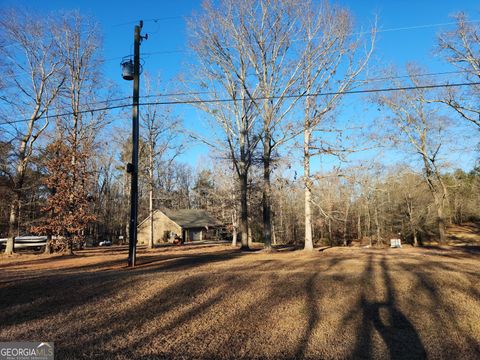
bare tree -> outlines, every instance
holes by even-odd
[[[75,150],[79,142],[88,142],[91,147],[100,131],[106,124],[105,112],[95,112],[95,114],[86,112],[94,101],[99,93],[104,90],[100,68],[102,61],[100,52],[101,46],[100,30],[98,24],[94,19],[84,17],[76,10],[62,15],[61,24],[53,29],[54,36],[58,45],[60,59],[65,65],[65,86],[62,90],[59,100],[60,105],[70,109],[72,115],[63,118],[59,125],[66,131],[71,139],[73,152],[71,164],[75,165]]]
[[[9,238],[5,252],[10,255],[14,250],[14,244],[17,222],[17,216],[27,169],[38,139],[48,126],[48,111],[59,94],[65,80],[62,72],[64,67],[62,60],[58,55],[58,45],[51,32],[55,26],[52,19],[48,17],[38,17],[31,14],[13,11],[8,11],[1,16],[0,23],[2,40],[11,46],[1,48],[0,51],[6,62],[8,82],[8,94],[1,97],[8,111],[2,117],[7,125],[3,125],[13,137],[12,141],[16,143],[15,152],[15,159],[7,171],[14,194],[10,207],[9,229],[8,234]],[[23,117],[27,121],[15,122]]]
[[[149,208],[150,234],[148,248],[154,248],[154,197],[156,185],[156,181],[155,170],[162,171],[167,171],[172,165],[174,159],[183,151],[183,146],[177,142],[181,124],[179,120],[171,114],[170,109],[154,104],[144,106],[141,115],[141,123],[144,131],[143,140],[146,147],[146,155],[148,158],[146,168],[149,197]],[[153,83],[150,75],[146,74],[145,79],[145,92],[147,96],[154,95],[155,91],[160,88],[160,81],[158,77]]]
[[[347,149],[341,146],[335,146],[315,139],[312,135],[316,133],[336,131],[324,123],[328,113],[333,111],[341,99],[341,94],[360,84],[356,80],[360,74],[364,71],[373,51],[375,38],[375,28],[372,29],[370,38],[364,52],[362,52],[363,36],[353,34],[353,19],[348,10],[332,6],[326,1],[304,10],[304,41],[306,45],[303,63],[303,84],[307,96],[304,103],[303,142],[303,148],[305,215],[305,250],[313,250],[313,245],[311,224],[312,210],[312,180],[310,170],[311,157],[316,155],[346,153]],[[323,92],[328,94],[321,96],[312,96]],[[319,128],[321,124],[324,124],[324,129]]]
[[[349,55],[354,65],[346,70],[346,76],[351,82],[360,72],[364,62],[355,58],[356,48],[348,48],[356,43],[347,39],[350,29],[345,18],[345,12],[335,13],[336,9],[331,9],[326,1],[317,7],[307,0],[301,2],[290,0],[250,0],[239,3],[231,0],[221,1],[221,6],[215,9],[208,2],[204,9],[204,22],[200,22],[196,19],[192,21],[196,28],[201,30],[201,37],[197,35],[194,47],[199,54],[209,57],[209,62],[204,62],[206,78],[214,79],[216,85],[221,84],[227,91],[229,98],[244,102],[243,111],[258,120],[256,132],[258,140],[250,142],[255,145],[260,139],[262,147],[260,156],[263,166],[262,212],[263,216],[263,241],[266,248],[270,248],[272,239],[271,192],[271,183],[272,163],[280,146],[299,134],[290,116],[296,105],[309,90],[317,89],[323,81],[326,86],[340,66],[341,61]],[[225,117],[229,104],[222,103],[216,114]],[[307,90],[304,80],[306,71],[310,72],[312,82]],[[337,87],[346,90],[349,82],[345,81]],[[222,127],[230,134],[232,126],[226,126],[223,121]],[[210,91],[215,86],[207,86]]]
[[[422,198],[422,192],[424,189],[419,182],[421,179],[418,174],[410,172],[406,172],[402,174],[402,182],[398,184],[397,192],[403,199],[405,211],[407,218],[409,231],[411,234],[414,247],[419,245],[418,235],[419,231],[419,220],[421,216],[421,212],[425,209],[420,208],[419,202]]]
[[[428,102],[428,92],[424,89],[395,91],[388,95],[381,95],[377,100],[392,113],[387,118],[396,125],[397,133],[397,141],[408,144],[413,152],[419,155],[423,168],[424,179],[434,200],[437,216],[439,239],[442,244],[446,241],[445,226],[445,207],[447,199],[447,188],[440,172],[439,156],[442,145],[444,145],[442,136],[446,128],[445,121]],[[419,82],[415,74],[421,73],[416,66],[410,65],[407,68],[412,86],[418,86]]]
[[[250,5],[249,1],[240,3],[230,0],[226,0],[217,8],[208,2],[204,4],[202,14],[192,18],[189,24],[192,38],[191,45],[198,58],[198,62],[192,65],[193,78],[200,81],[199,91],[208,93],[203,98],[208,97],[213,100],[225,98],[230,100],[226,102],[198,102],[197,106],[206,113],[214,123],[210,130],[211,134],[208,138],[201,137],[197,134],[192,136],[214,148],[222,156],[226,156],[232,161],[238,180],[240,208],[240,221],[241,247],[248,250],[248,181],[249,171],[253,161],[254,151],[259,141],[259,137],[255,135],[255,127],[257,123],[257,115],[252,100],[258,92],[258,85],[251,82],[249,76],[251,66],[245,48],[244,39],[238,34],[238,30],[245,18],[245,13]]]
[[[55,27],[52,31],[58,46],[60,59],[65,65],[65,83],[58,101],[58,105],[71,111],[71,115],[62,117],[57,123],[59,134],[65,135],[71,149],[72,180],[73,186],[81,181],[80,177],[82,164],[77,167],[77,153],[94,148],[100,132],[106,122],[106,112],[85,113],[94,102],[98,94],[102,92],[101,59],[100,51],[101,47],[100,30],[95,19],[83,17],[77,10],[61,14],[59,26]],[[90,159],[92,166],[95,159]],[[73,195],[70,201],[73,202]]]
[[[234,32],[239,38],[251,69],[250,79],[254,82],[256,91],[246,92],[255,107],[261,122],[259,131],[262,147],[261,158],[263,167],[262,205],[263,227],[263,241],[266,249],[270,249],[272,241],[272,219],[271,210],[272,196],[271,175],[273,170],[272,165],[277,149],[291,137],[291,122],[285,121],[288,114],[292,112],[301,97],[291,97],[299,93],[299,88],[302,71],[302,57],[304,53],[304,46],[301,42],[295,43],[300,37],[304,27],[300,19],[310,6],[310,1],[276,0],[251,0],[242,2],[242,6],[238,7],[237,14],[237,21],[231,25]]]
[[[438,37],[438,45],[440,53],[445,56],[446,60],[462,72],[465,79],[470,82],[480,82],[480,27],[478,23],[470,22],[465,13],[460,13],[455,16],[457,23],[456,30],[441,33]],[[447,105],[458,113],[464,119],[480,127],[480,109],[479,105],[480,95],[480,85],[470,86],[464,93],[457,90],[449,89],[439,101]]]

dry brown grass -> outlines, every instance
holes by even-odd
[[[463,248],[405,249],[384,249],[334,248],[307,254],[300,251],[285,251],[270,253],[243,253],[228,246],[213,246],[164,248],[151,251],[141,250],[137,269],[125,269],[126,248],[122,247],[83,251],[72,257],[19,256],[0,259],[0,341],[21,340],[55,341],[57,359],[157,359],[287,358],[334,359],[356,358],[401,359],[421,358],[468,359],[480,358],[480,288],[479,283],[480,253]]]
[[[447,229],[448,238],[451,243],[464,244],[480,244],[480,224],[474,223],[465,223],[461,225],[450,225]]]

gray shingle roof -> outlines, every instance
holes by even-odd
[[[208,211],[196,209],[186,209],[174,210],[162,209],[161,211],[168,217],[183,228],[199,228],[208,226],[209,227],[220,226],[223,224],[206,212]]]

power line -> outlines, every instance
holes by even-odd
[[[411,26],[393,28],[381,29],[376,30],[376,33],[393,32],[398,31],[411,30],[453,25],[457,24],[457,22],[448,22],[444,23],[423,24]],[[171,49],[148,52],[143,53],[143,56],[162,55],[169,55],[183,53],[193,53],[192,50],[185,49],[179,48],[181,49]],[[152,21],[156,22],[165,20],[169,20],[181,18],[192,17],[188,15],[182,16],[176,16],[153,19],[148,19],[144,21]],[[99,61],[104,63],[115,60],[121,59],[124,57],[115,57],[106,59]],[[370,32],[355,32],[346,35],[353,35],[366,34]],[[128,24],[132,24],[137,23],[134,21],[124,23],[115,25],[112,26],[118,26]],[[480,19],[478,20],[471,20],[465,22],[469,23],[480,23]],[[305,39],[292,39],[292,41],[305,41]]]
[[[466,70],[456,70],[454,71],[438,72],[406,75],[383,77],[374,78],[361,80],[357,82],[364,83],[377,82],[381,81],[399,79],[408,78],[423,77],[440,75],[444,75],[464,73],[470,72]],[[140,98],[152,98],[167,97],[180,96],[197,95],[212,94],[216,91],[197,91],[195,92],[185,92],[167,93],[161,94],[141,95]],[[112,102],[131,99],[133,96],[126,96],[128,97],[98,101],[94,103],[89,103],[90,105],[99,103],[103,103]],[[256,74],[252,74],[252,76]]]
[[[452,71],[429,73],[418,74],[395,76],[383,77],[360,80],[358,81],[365,83],[382,81],[406,78],[423,77],[441,75],[445,75],[463,73],[470,72],[466,70],[455,70],[457,71]],[[216,92],[212,91],[197,91],[195,92],[185,92],[167,93],[161,94],[141,95],[140,98],[152,98],[167,97],[180,96],[197,95],[212,94]],[[120,101],[132,99],[132,95],[120,98],[103,100],[95,102],[90,103],[87,105],[92,105],[96,104]]]
[[[441,26],[445,26],[454,25],[458,22],[446,22],[444,23],[438,23],[424,24],[402,27],[393,28],[381,29],[376,30],[376,33],[391,32],[399,31],[420,29],[437,27]],[[174,49],[168,50],[162,50],[144,53],[143,56],[162,55],[168,55],[184,53],[193,53],[193,50],[183,49]],[[191,17],[190,15],[184,15],[180,16],[175,16],[155,18],[144,20],[147,21],[151,21],[156,22],[175,19]],[[100,60],[97,62],[101,63],[105,63],[116,60],[121,60],[125,56],[117,56],[119,57],[114,57]],[[133,24],[138,21],[131,21],[111,26],[114,27],[129,24]],[[370,32],[355,32],[347,35],[353,35],[366,34]],[[478,20],[470,20],[464,22],[468,23],[480,23],[480,19]],[[292,39],[292,41],[303,41],[306,39]],[[16,46],[16,44],[8,44],[2,47],[12,46]],[[6,77],[13,77],[17,75],[7,75]],[[19,75],[23,76],[24,74]]]
[[[180,92],[174,93],[156,94],[139,96],[142,98],[149,98],[168,97],[178,96],[197,95],[209,94],[216,93],[213,91],[199,91],[195,92]]]
[[[438,23],[424,24],[402,27],[382,29],[377,29],[374,33],[381,33],[390,32],[419,29],[432,28],[442,26],[456,25],[458,22],[447,22],[443,23]],[[144,53],[145,56],[154,55],[166,55],[182,53],[193,53],[193,50],[183,49],[173,49],[171,50],[163,50],[146,53]],[[366,34],[370,33],[366,31],[361,31],[359,32],[353,32],[346,35],[348,36],[359,35]],[[295,42],[305,41],[307,39],[293,39],[290,41]],[[466,23],[480,23],[480,20],[470,20]]]
[[[384,77],[361,80],[359,82],[367,83],[374,82],[406,78],[415,77],[422,77],[454,74],[465,73],[469,72],[466,70],[457,70],[453,71],[439,72],[405,75]],[[199,95],[216,93],[213,91],[199,91],[195,92],[185,92],[169,93],[161,94],[147,95],[139,96],[142,98],[152,98],[167,97],[176,96]],[[110,99],[101,100],[93,102],[86,104],[87,106],[91,105],[128,100],[132,98],[132,96],[125,96],[125,97]],[[67,109],[69,107],[63,106],[65,107],[58,107],[57,110]],[[256,74],[251,74],[252,76]],[[87,112],[89,110],[84,110]]]
[[[406,75],[394,76],[373,78],[369,79],[359,80],[358,83],[364,83],[377,82],[381,81],[399,79],[408,78],[423,77],[441,75],[446,75],[464,73],[470,72],[466,70],[456,70],[454,71],[438,72]],[[197,95],[212,94],[216,91],[198,91],[196,92],[187,92],[167,93],[161,94],[141,95],[140,98],[150,98],[169,97],[178,96]],[[131,99],[131,95],[126,97],[117,99],[103,101],[103,102],[124,100]],[[102,101],[96,102],[101,103]]]
[[[145,22],[154,22],[156,23],[162,21],[174,20],[178,19],[182,19],[191,17],[191,15],[180,15],[176,16],[169,16],[165,17],[153,18],[142,20]],[[137,24],[140,20],[141,19],[138,20],[125,22],[117,24],[112,25],[112,27],[124,26],[125,25]]]
[[[428,89],[445,88],[480,85],[480,82],[470,82],[468,83],[439,84],[415,86],[393,87],[375,89],[353,90],[341,92],[330,92],[322,93],[322,92],[307,94],[305,93],[280,96],[274,96],[258,97],[251,99],[256,101],[263,100],[270,100],[282,98],[296,98],[322,96],[343,95],[384,92],[397,91],[403,91],[421,89]],[[159,105],[172,105],[189,104],[212,103],[221,103],[248,100],[250,98],[229,99],[226,98],[222,99],[207,99],[185,100],[180,100],[157,102],[144,102],[139,104],[140,106]],[[102,111],[111,110],[122,108],[131,107],[133,104],[124,104],[120,105],[117,105],[78,111],[76,114],[90,113]],[[20,119],[2,123],[0,125],[9,125],[14,123],[27,122],[31,119]],[[52,117],[60,117],[73,115],[72,111],[67,113],[56,114]],[[38,120],[47,118],[47,116],[43,116],[36,119]]]
[[[415,74],[402,75],[396,76],[380,77],[361,80],[358,80],[358,82],[368,83],[373,82],[406,78],[423,77],[442,75],[450,75],[455,74],[468,73],[468,70],[456,70],[452,71],[438,72]],[[191,95],[208,94],[214,92],[208,91],[202,91],[204,92],[174,93],[151,95],[139,96],[143,98],[154,97],[181,96],[187,95]],[[131,95],[123,98],[100,100],[89,104],[94,104],[101,103],[112,102],[131,99]],[[7,76],[3,76],[3,78],[16,77],[20,75],[12,74]],[[190,83],[199,83],[202,81],[190,81]],[[254,76],[257,74],[247,74],[247,76]],[[111,58],[114,59],[122,59],[120,58]],[[29,75],[27,74],[21,74],[24,75]]]
[[[386,29],[382,29],[377,31],[378,33],[385,32],[401,31],[406,30],[410,30],[428,28],[443,26],[455,25],[459,22],[448,22],[444,23],[437,23],[429,24],[417,25],[406,27],[401,27]],[[463,22],[467,23],[480,23],[480,20],[469,20]]]
[[[386,80],[390,80],[406,78],[426,77],[428,76],[447,75],[464,73],[468,73],[471,71],[465,70],[453,70],[455,71],[435,72],[431,73],[411,74],[395,76],[382,77],[374,78],[369,79],[359,80],[359,82],[366,82],[364,83],[382,81]]]
[[[435,72],[429,73],[411,74],[392,76],[380,77],[361,79],[357,80],[356,82],[365,84],[373,82],[377,82],[389,80],[409,78],[424,77],[442,75],[448,75],[465,73],[469,73],[469,70],[453,70],[455,71]],[[200,80],[193,80],[191,81],[186,81],[189,83],[204,83]],[[191,94],[195,95],[199,93],[184,93],[180,94],[176,94],[172,94],[172,96],[176,95]],[[148,97],[163,96],[168,96],[168,94],[164,94],[160,95],[151,95]],[[249,74],[246,74],[247,77],[251,76],[255,76],[258,74],[253,73]],[[201,92],[205,94],[212,93],[212,91],[208,92]],[[145,97],[144,95],[140,97]]]

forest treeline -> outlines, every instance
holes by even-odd
[[[222,221],[245,249],[254,241],[263,243],[267,249],[276,244],[303,244],[308,251],[316,244],[348,245],[357,240],[370,245],[382,245],[395,236],[416,245],[428,240],[447,241],[447,225],[480,221],[480,168],[465,169],[463,164],[449,164],[451,154],[472,156],[471,135],[479,137],[480,33],[478,23],[469,21],[466,13],[455,14],[456,27],[440,32],[432,48],[451,68],[448,81],[436,82],[420,64],[406,64],[404,72],[374,60],[378,30],[374,18],[369,31],[358,31],[351,12],[335,3],[285,0],[222,1],[214,5],[208,2],[187,23],[189,43],[194,56],[176,83],[188,97],[181,100],[205,115],[209,132],[194,132],[171,106],[151,101],[141,108],[140,175],[140,221],[158,208],[204,208]],[[109,105],[118,105],[119,94],[105,77],[99,22],[76,11],[37,16],[25,10],[3,9],[0,21],[0,65],[4,75],[0,80],[0,189],[3,200],[0,204],[0,237],[9,237],[6,253],[13,252],[13,237],[26,234],[49,235],[49,250],[72,250],[76,244],[107,239],[123,243],[128,235],[130,175],[125,170],[132,154],[128,129],[119,126],[115,119],[128,117],[128,103],[124,112],[109,109]],[[369,90],[362,101],[377,112],[375,123],[366,115],[356,114],[354,121],[342,121],[343,104],[348,92]],[[196,167],[180,161],[182,154],[195,142],[208,146],[211,151]],[[155,74],[142,74],[142,95],[154,99],[165,86]],[[380,152],[380,148],[395,151],[400,160],[379,159],[371,154]],[[320,170],[317,164],[325,159],[332,165]]]

